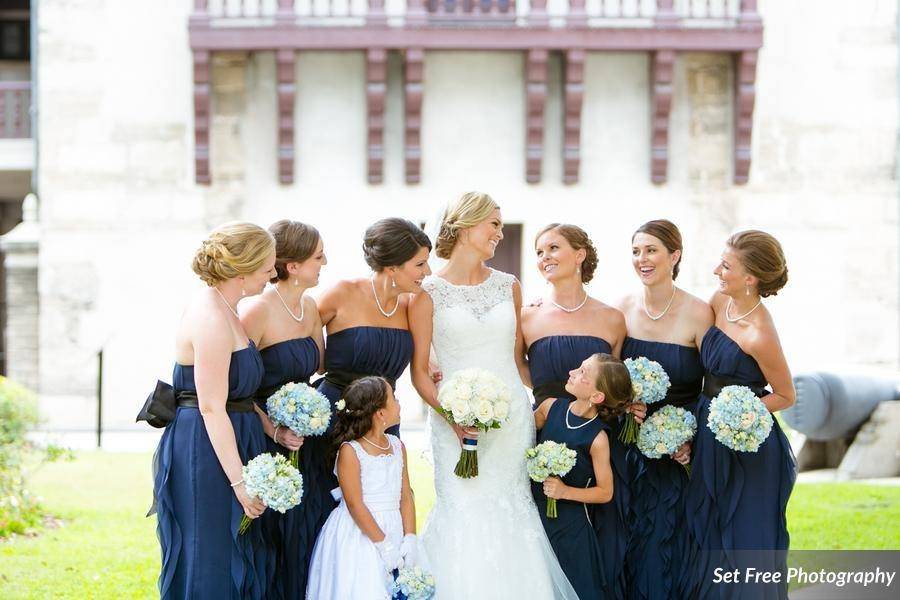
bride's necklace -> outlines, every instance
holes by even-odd
[[[585,296],[581,303],[577,306],[573,308],[568,308],[561,305],[556,302],[551,298],[550,300],[551,304],[552,304],[561,310],[568,313],[573,313],[577,311],[583,307],[586,303],[589,297],[586,291]]]
[[[677,288],[673,286],[673,290],[672,295],[666,306],[662,312],[657,316],[653,316],[649,311],[646,304],[646,300],[644,296],[642,296],[642,306],[645,313],[652,321],[657,321],[666,315],[672,304],[674,300],[676,294]]]
[[[729,323],[733,323],[738,321],[748,316],[756,310],[761,304],[763,298],[760,298],[756,305],[744,314],[732,318],[729,313],[731,308],[733,305],[733,300],[730,296],[725,310],[725,318]]]
[[[370,440],[365,436],[362,436],[361,439],[362,439],[374,447],[379,449],[383,451],[388,451],[391,449],[391,445],[390,440],[385,437],[387,441],[387,446],[382,446],[375,443]]]
[[[236,310],[233,308],[218,288],[214,286],[214,288],[219,295],[222,300],[226,305],[234,316],[240,320],[240,317]]]
[[[399,306],[399,296],[396,300],[395,306],[390,313],[386,312],[382,306],[378,297],[374,282],[375,278],[374,275],[370,280],[371,285],[376,304],[378,309],[384,317],[389,318],[393,316],[396,312]]]
[[[301,294],[299,301],[300,307],[300,315],[298,318],[288,306],[284,299],[279,292],[276,283],[273,287],[276,294],[279,298],[281,302],[285,309],[288,313],[295,321],[299,323],[303,321],[304,315],[303,295]]]
[[[595,420],[599,415],[599,413],[594,415],[594,417],[579,425],[574,426],[570,424],[569,419],[571,412],[571,403],[567,408],[567,410],[565,418],[565,422],[568,429],[573,430],[578,429],[587,425]]]

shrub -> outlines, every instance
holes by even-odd
[[[28,442],[25,436],[27,432],[38,424],[38,414],[36,398],[29,390],[3,377],[0,377],[0,538],[16,533],[25,533],[37,526],[41,520],[41,512],[36,498],[27,491],[25,484],[27,462],[38,454],[40,450]]]

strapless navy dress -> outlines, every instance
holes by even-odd
[[[154,496],[158,518],[157,531],[162,550],[162,561],[159,588],[161,598],[184,599],[255,599],[267,597],[275,571],[275,558],[271,541],[265,536],[265,528],[256,522],[245,535],[238,536],[238,527],[244,513],[215,454],[198,407],[178,406],[175,418],[164,430],[155,457]],[[228,401],[244,406],[240,412],[229,410],[228,415],[233,427],[242,464],[266,451],[266,440],[260,420],[249,399],[258,388],[263,374],[262,359],[251,341],[250,347],[232,353],[229,371]],[[193,366],[175,364],[172,384],[177,392],[196,392]]]
[[[269,529],[268,535],[274,540],[277,568],[269,598],[304,598],[307,578],[307,562],[303,559],[311,553],[316,538],[308,538],[308,533],[301,515],[305,507],[305,495],[310,485],[305,464],[310,461],[306,441],[300,451],[300,469],[304,477],[304,502],[282,514],[275,511],[266,511],[262,518],[265,527]],[[313,338],[305,337],[287,340],[269,346],[260,351],[264,368],[264,373],[260,387],[256,394],[257,402],[265,413],[265,400],[286,383],[307,383],[318,368],[319,350]],[[269,452],[278,452],[287,456],[290,451],[267,437]]]
[[[621,423],[617,422],[607,423],[611,463],[614,479],[614,494],[611,502],[587,506],[600,542],[608,598],[625,598],[625,574],[624,563],[629,533],[626,520],[629,503],[629,475],[626,457],[626,447],[617,440]],[[572,397],[564,389],[569,371],[578,368],[585,359],[596,353],[611,353],[611,345],[600,337],[579,335],[554,335],[541,338],[532,343],[528,350],[529,368],[534,389],[535,401],[538,405],[548,397],[562,398],[567,406]]]
[[[714,325],[705,334],[700,355],[707,375],[698,410],[698,431],[693,448],[692,471],[685,502],[686,518],[694,547],[690,567],[693,583],[692,598],[781,599],[788,597],[785,584],[729,584],[712,582],[715,567],[742,571],[748,566],[767,571],[784,570],[789,539],[786,523],[786,507],[796,476],[796,464],[788,441],[776,419],[770,434],[755,453],[733,451],[717,441],[707,424],[710,402],[722,384],[748,386],[760,396],[766,395],[766,381],[756,361],[740,349],[739,345]],[[717,380],[716,389],[711,389],[711,380]]]
[[[633,444],[626,451],[632,477],[631,486],[632,501],[629,512],[630,539],[626,560],[628,598],[636,600],[664,600],[687,597],[686,587],[687,556],[690,547],[684,512],[684,498],[689,480],[685,468],[670,458],[648,459]],[[682,407],[691,412],[696,410],[704,373],[699,351],[695,348],[676,344],[642,340],[628,337],[623,344],[622,359],[642,356],[659,363],[669,376],[672,385],[664,401],[648,405],[648,416],[666,404]]]

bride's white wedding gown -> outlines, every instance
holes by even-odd
[[[437,600],[514,599],[578,599],[560,567],[544,531],[532,497],[523,452],[534,444],[535,430],[529,396],[521,381],[514,358],[516,319],[512,288],[514,276],[493,270],[486,281],[476,286],[455,286],[436,276],[427,278],[422,286],[434,301],[432,343],[445,381],[460,369],[476,367],[491,371],[509,385],[513,398],[509,418],[500,429],[481,434],[478,443],[479,476],[463,480],[453,473],[460,454],[460,444],[450,425],[429,410],[436,499],[424,529],[423,541],[436,582]]]

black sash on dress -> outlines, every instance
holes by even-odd
[[[245,397],[232,400],[227,400],[225,406],[227,412],[254,412],[254,403],[252,397]],[[176,393],[177,404],[179,407],[192,408],[199,408],[199,404],[196,392],[186,391],[180,391]]]
[[[732,385],[744,386],[748,388],[758,397],[762,398],[770,393],[765,387],[759,386],[754,386],[733,377],[721,376],[707,372],[704,376],[703,394],[709,398],[712,399],[719,395],[723,388]]]
[[[353,372],[348,370],[332,369],[325,374],[324,379],[343,393],[345,388],[358,379],[370,376],[379,376],[387,380],[393,390],[396,390],[396,379],[388,376],[370,373],[365,373]]]

